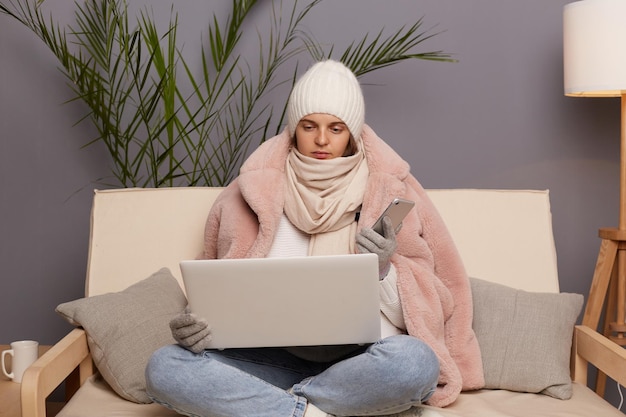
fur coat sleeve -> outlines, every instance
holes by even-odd
[[[460,257],[445,224],[419,182],[411,175],[408,164],[366,125],[362,136],[370,173],[358,227],[370,226],[395,196],[416,201],[416,206],[403,222],[403,227],[398,236],[398,248],[392,259],[398,278],[398,289],[408,333],[425,341],[437,354],[440,364],[440,376],[437,390],[428,402],[432,405],[443,407],[455,401],[461,391],[483,388],[484,380],[479,346],[472,328],[472,301],[469,281]],[[265,142],[245,163],[238,178],[225,189],[211,209],[205,231],[205,256],[209,258],[236,257],[263,257],[269,252],[283,209],[284,167],[290,144],[288,136],[284,133]]]
[[[383,141],[366,125],[363,135],[370,174],[359,227],[372,224],[393,197],[399,197],[415,201],[417,205],[404,220],[402,229],[398,235],[398,248],[392,259],[398,278],[398,288],[408,333],[421,339],[431,346],[439,358],[440,364],[439,386],[428,402],[432,405],[443,407],[455,401],[461,391],[478,389],[484,387],[484,379],[481,356],[477,340],[472,328],[473,308],[469,280],[459,254],[444,222],[422,186],[410,173],[409,166]]]

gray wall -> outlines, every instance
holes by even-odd
[[[619,157],[619,99],[565,98],[562,83],[562,8],[566,0],[410,0],[344,0],[321,3],[305,22],[320,41],[344,46],[365,31],[408,24],[423,14],[427,25],[443,31],[425,46],[454,53],[458,64],[411,61],[363,77],[368,123],[411,163],[413,172],[426,188],[526,188],[550,190],[562,291],[587,294],[599,247],[597,228],[617,226]],[[0,343],[31,337],[46,343],[54,343],[70,328],[52,312],[58,303],[83,296],[91,197],[96,181],[108,175],[108,158],[101,146],[81,148],[95,133],[88,124],[73,125],[86,111],[79,103],[62,104],[72,96],[53,57],[29,31],[5,16],[0,16],[0,258],[1,272]],[[195,48],[213,10],[226,10],[229,2],[191,0],[176,3],[189,49]],[[60,21],[71,21],[73,1],[49,0],[49,7]],[[270,1],[262,1],[252,24],[263,27]],[[167,21],[170,2],[154,2],[155,13]],[[132,3],[134,7],[150,3],[144,0]],[[253,31],[250,44],[257,43]]]

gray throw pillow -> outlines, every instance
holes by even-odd
[[[55,310],[73,325],[83,327],[86,332],[89,346],[95,364],[105,380],[122,398],[138,403],[147,403],[151,402],[146,393],[146,385],[144,373],[147,362],[154,351],[163,346],[175,343],[170,331],[169,324],[170,319],[183,310],[187,303],[186,298],[178,283],[167,268],[163,268],[149,277],[120,292],[100,295],[81,299],[61,304]]]
[[[582,307],[584,299],[581,294],[561,293],[533,293],[520,290],[474,278],[470,278],[474,309],[473,327],[480,346],[483,362],[486,388],[545,394],[560,399],[569,399],[572,394],[570,371],[570,360],[573,329]]]

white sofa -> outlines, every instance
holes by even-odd
[[[531,315],[505,317],[508,305],[523,299],[530,300],[530,313],[542,306],[562,297],[576,302],[576,296],[560,295],[548,191],[478,190],[429,190],[429,194],[445,220],[456,242],[469,274],[484,281],[473,281],[473,290],[477,291],[490,281],[507,286],[487,285],[488,290],[475,305],[475,317],[481,318],[479,340],[486,367],[497,359],[485,356],[487,351],[496,356],[527,344],[518,355],[532,351],[565,368],[565,392],[570,388],[569,350],[574,335],[571,375],[571,399],[562,400],[540,393],[518,392],[526,389],[488,389],[463,393],[452,406],[441,409],[425,406],[407,411],[401,416],[533,416],[594,417],[623,415],[586,386],[588,361],[621,383],[626,384],[626,355],[621,348],[587,327],[566,324],[565,330],[550,328],[558,319],[541,320],[537,325]],[[71,399],[58,415],[62,417],[115,416],[175,416],[174,412],[154,404],[141,404],[124,399],[114,391],[101,375],[105,375],[110,382],[112,348],[93,338],[112,333],[113,345],[124,336],[115,337],[116,325],[140,329],[151,324],[134,323],[135,318],[116,319],[114,314],[103,330],[101,320],[91,323],[94,317],[104,317],[140,302],[143,292],[127,293],[126,287],[143,289],[144,279],[163,267],[168,268],[180,283],[179,260],[196,258],[201,252],[205,217],[220,188],[189,188],[131,189],[96,191],[94,198],[85,299],[70,302],[59,310],[78,327],[59,342],[26,371],[22,385],[22,415],[26,417],[45,417],[45,399],[64,380]],[[516,384],[524,379],[508,370],[510,357],[505,354],[498,358],[498,380],[490,384]],[[533,384],[544,378],[544,365],[532,363],[515,372],[531,371],[528,383]],[[535,344],[536,332],[544,332],[543,337],[560,346],[553,350],[548,343]],[[513,330],[521,322],[527,326],[526,335]],[[178,294],[170,308],[177,308],[185,299]],[[86,315],[80,316],[80,308],[92,308],[96,300],[99,310],[86,309]]]

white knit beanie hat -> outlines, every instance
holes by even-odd
[[[323,113],[332,115],[340,119],[344,122],[355,139],[360,137],[364,121],[364,100],[360,85],[356,77],[351,70],[341,63],[333,60],[326,60],[315,64],[296,82],[290,95],[287,112],[288,131],[291,136],[295,135],[296,126],[303,117],[315,113]]]

